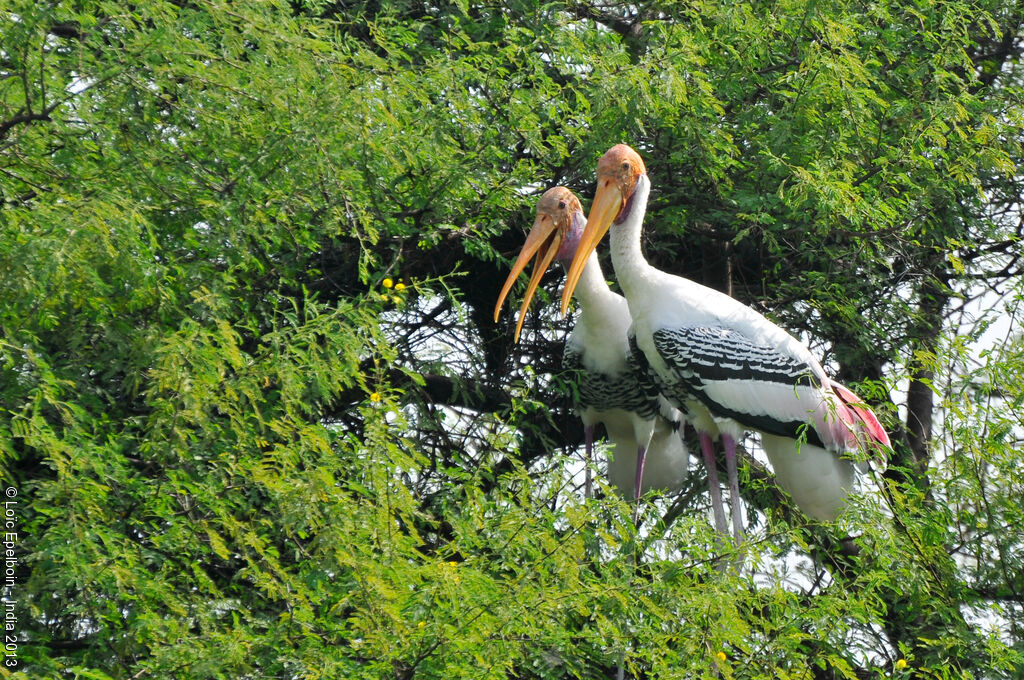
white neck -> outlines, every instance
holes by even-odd
[[[613,295],[608,286],[599,263],[596,249],[590,255],[578,283],[575,294],[578,298],[583,311],[600,309],[606,302],[608,297]]]
[[[641,288],[644,281],[648,279],[654,270],[644,257],[641,248],[641,238],[644,219],[651,185],[646,175],[641,175],[638,179],[632,198],[629,214],[621,223],[612,224],[610,238],[611,254],[616,276],[627,298],[642,294]]]

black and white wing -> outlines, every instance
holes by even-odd
[[[634,413],[644,419],[652,419],[660,412],[656,388],[653,394],[641,384],[637,374],[630,368],[614,373],[608,373],[586,369],[584,365],[584,356],[579,346],[567,341],[564,352],[562,365],[565,370],[574,372],[576,376],[580,408],[590,407],[598,411],[605,411],[619,409]]]
[[[821,445],[821,438],[814,429],[807,427],[821,402],[821,379],[815,366],[791,354],[752,340],[737,329],[721,326],[692,326],[660,329],[653,333],[654,348],[669,370],[655,376],[662,392],[676,403],[687,397],[699,399],[716,417],[730,418],[749,428],[794,439],[804,437],[812,444]]]
[[[627,335],[629,350],[627,361],[630,369],[634,375],[639,388],[650,402],[655,404],[661,416],[678,428],[682,426],[683,417],[681,412],[675,407],[662,395],[657,378],[652,369],[646,357],[637,345],[634,330],[631,326]]]

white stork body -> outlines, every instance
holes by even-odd
[[[686,477],[688,456],[679,431],[681,415],[643,385],[630,358],[627,334],[631,321],[626,299],[608,289],[595,253],[591,253],[577,288],[581,313],[566,343],[563,364],[566,368],[579,371],[579,402],[577,410],[584,424],[589,452],[596,424],[603,424],[614,452],[608,463],[608,479],[622,496],[639,495],[654,490],[665,492],[679,491]],[[580,233],[562,245],[568,256],[560,258],[567,267],[576,250]],[[641,447],[646,451],[643,472],[637,470]]]
[[[804,442],[800,446],[791,438],[761,433],[763,447],[774,471],[778,482],[790,495],[798,507],[808,516],[823,521],[833,521],[842,510],[847,495],[854,487],[855,477],[854,464],[849,460],[838,456],[826,449]]]
[[[581,257],[590,252],[611,226],[612,263],[629,305],[637,346],[650,365],[652,374],[665,398],[682,407],[696,399],[713,415],[725,445],[733,502],[733,521],[737,522],[738,483],[735,478],[735,443],[747,429],[760,432],[778,479],[806,514],[820,520],[834,520],[853,484],[852,464],[840,456],[858,449],[865,443],[889,445],[888,437],[868,408],[847,389],[831,381],[807,347],[756,311],[726,295],[686,279],[652,268],[641,254],[640,237],[650,186],[642,160],[632,149],[621,144],[605,154],[598,166],[598,186],[589,220],[563,294],[563,307],[571,296]]]
[[[577,372],[580,399],[577,410],[584,424],[587,457],[590,461],[596,425],[604,423],[608,438],[613,443],[613,455],[608,464],[609,481],[624,496],[638,497],[648,490],[679,491],[686,476],[688,456],[679,431],[681,414],[658,396],[651,384],[643,383],[631,362],[627,334],[631,321],[626,300],[609,289],[596,257],[593,253],[582,270],[579,280],[581,314],[566,343],[562,365]],[[516,329],[517,341],[525,311],[544,272],[555,258],[567,267],[575,255],[586,223],[579,200],[565,187],[555,187],[544,194],[538,204],[537,217],[496,305],[495,320],[511,286],[530,258],[536,255],[536,261]],[[648,474],[642,474],[645,460]]]
[[[714,417],[704,404],[691,396],[682,396],[675,402],[682,411],[684,419],[698,432],[704,465],[708,475],[709,490],[716,529],[722,534],[728,533],[728,529],[715,460],[714,443],[720,436],[719,427]],[[630,356],[636,371],[659,394],[659,398],[663,400],[661,383],[637,344],[635,329],[631,324],[628,332],[630,349]],[[742,523],[738,512],[733,512],[734,532],[737,537],[742,536]]]

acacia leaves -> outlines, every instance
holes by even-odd
[[[1013,335],[972,364],[974,331],[948,322],[950,309],[981,280],[1001,293],[1019,288],[1019,6],[1002,3],[580,3],[200,2],[14,2],[0,20],[0,469],[20,500],[16,598],[19,677],[533,677],[542,678],[643,677],[1013,677],[1020,669],[1019,411],[1020,340]],[[645,249],[659,267],[728,289],[810,339],[839,378],[857,384],[888,424],[898,446],[886,476],[870,478],[842,527],[848,541],[799,517],[752,457],[742,483],[751,534],[743,569],[715,568],[733,557],[709,528],[703,476],[695,470],[681,496],[643,503],[641,528],[601,481],[597,498],[582,497],[584,466],[600,479],[604,444],[593,463],[580,460],[581,429],[558,366],[565,321],[537,310],[517,347],[492,317],[494,300],[542,188],[564,183],[588,200],[597,155],[623,140],[642,151],[654,185]],[[904,377],[918,400],[900,396]]]

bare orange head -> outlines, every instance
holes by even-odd
[[[562,314],[566,312],[573,293],[591,254],[614,222],[618,221],[634,192],[640,176],[646,175],[646,168],[640,155],[628,145],[618,144],[607,151],[597,163],[597,187],[584,232],[568,273],[561,304]]]
[[[497,322],[504,301],[519,275],[526,267],[530,259],[534,257],[535,263],[521,307],[515,331],[515,341],[518,342],[526,312],[543,275],[559,252],[574,223],[575,215],[582,217],[583,210],[578,198],[567,187],[557,186],[544,193],[538,203],[536,217],[522,249],[505,283],[497,301],[494,312],[494,318]]]

